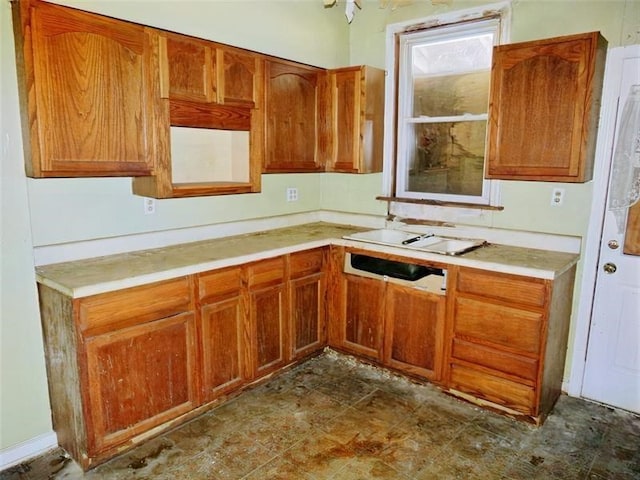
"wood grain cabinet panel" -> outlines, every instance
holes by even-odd
[[[293,359],[298,359],[323,348],[326,342],[325,317],[326,290],[325,249],[317,249],[308,251],[291,254],[289,258],[290,282],[289,280],[290,300],[291,353]]]
[[[286,289],[284,284],[281,284],[250,292],[250,314],[253,339],[253,377],[257,378],[272,372],[285,365],[288,359],[286,344],[287,340]]]
[[[385,71],[367,66],[355,66],[329,70],[328,77],[329,86],[327,92],[328,98],[325,102],[329,111],[327,118],[329,123],[328,134],[326,138],[328,158],[326,162],[326,170],[331,171],[353,173],[364,173],[381,172],[383,163],[384,114],[384,93]]]
[[[453,289],[449,292],[446,336],[445,382],[451,392],[482,405],[486,404],[536,423],[541,423],[552,408],[560,392],[564,369],[575,270],[575,265],[551,281],[467,268],[453,268],[448,272]]]
[[[200,317],[200,337],[202,356],[202,385],[204,402],[212,401],[222,395],[241,387],[247,381],[245,359],[246,342],[245,337],[245,312],[242,291],[242,278],[240,266],[198,274],[199,309]]]
[[[217,50],[217,70],[219,90],[218,102],[222,104],[244,106],[251,108],[260,108],[263,99],[257,97],[262,94],[263,70],[264,61],[261,55],[250,51],[219,46]]]
[[[498,46],[494,48],[489,112],[487,178],[572,182],[584,182],[592,180],[596,135],[607,45],[606,40],[597,32]]]
[[[321,80],[324,70],[317,68],[282,60],[268,59],[265,65],[265,109],[264,113],[265,135],[265,152],[263,172],[268,173],[289,172],[322,171],[324,167],[318,151],[318,143],[321,137],[320,96]]]
[[[445,311],[445,296],[427,293],[414,288],[388,284],[385,296],[385,327],[384,363],[394,368],[434,381],[439,381],[441,376]]]
[[[350,352],[374,359],[381,359],[383,334],[383,316],[385,283],[380,280],[345,274],[344,281],[345,308],[343,314],[341,329],[342,342],[340,346]]]
[[[34,0],[13,2],[18,62],[27,174],[34,177],[138,176],[153,172],[155,155],[156,103],[159,98],[159,85],[152,73],[151,35],[149,30],[139,25]]]
[[[214,43],[183,35],[161,32],[158,39],[159,61],[162,95],[165,98],[208,103],[217,101],[216,52]]]
[[[248,305],[248,311],[250,347],[247,353],[247,360],[250,366],[250,378],[255,379],[271,373],[286,364],[289,360],[289,337],[287,279],[286,256],[272,258],[251,263],[243,267],[244,282]]]
[[[198,404],[194,385],[195,363],[194,359],[195,345],[195,328],[193,312],[179,315],[87,338],[85,344],[87,389],[85,393],[87,400],[87,410],[92,427],[89,438],[89,455],[95,455],[130,438],[191,410]]]

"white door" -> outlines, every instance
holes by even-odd
[[[613,406],[640,413],[640,256],[627,255],[622,252],[624,241],[624,232],[619,233],[614,216],[607,208],[605,216],[601,241],[592,317],[591,321],[582,391],[582,396]],[[619,132],[620,118],[632,85],[640,85],[640,54],[623,59],[623,63],[619,102],[616,126],[616,132]]]

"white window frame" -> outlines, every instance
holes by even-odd
[[[396,149],[406,151],[408,138],[406,131],[406,123],[398,119],[397,101],[408,101],[406,96],[402,99],[398,95],[396,81],[397,64],[403,52],[398,40],[401,34],[421,30],[425,31],[429,27],[441,27],[450,26],[452,34],[458,33],[481,32],[487,30],[487,21],[499,21],[497,39],[498,43],[509,43],[511,6],[509,1],[441,14],[387,26],[386,41],[388,81],[386,83],[385,128],[385,147],[383,179],[384,192],[387,197],[431,200],[444,202],[485,205],[496,205],[499,201],[499,181],[484,180],[482,196],[469,196],[446,194],[433,194],[418,192],[406,192],[406,178],[402,178],[398,173],[402,167],[406,170],[406,155],[397,155]],[[444,121],[441,117],[438,121]]]

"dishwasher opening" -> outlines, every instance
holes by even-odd
[[[434,293],[443,295],[446,289],[446,269],[405,262],[390,260],[362,254],[355,254],[347,252],[345,256],[344,272],[347,273],[414,287]]]

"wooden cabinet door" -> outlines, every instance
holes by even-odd
[[[178,315],[125,328],[84,339],[84,383],[85,413],[89,427],[88,449],[90,455],[94,455],[191,410],[197,406],[194,378],[196,367],[194,359],[195,345],[195,333],[194,316],[191,312]]]
[[[286,289],[284,283],[256,291],[250,292],[250,313],[254,344],[253,349],[253,377],[257,378],[272,372],[285,365],[287,361],[286,334]]]
[[[382,172],[384,124],[384,71],[366,66],[358,66],[338,69],[329,71],[329,94],[330,125],[328,142],[331,146],[326,169],[333,171],[355,173]]]
[[[23,42],[25,87],[30,97],[23,100],[28,106],[31,137],[30,148],[31,161],[27,161],[27,174],[36,177],[131,176],[151,174],[155,156],[154,133],[156,119],[154,106],[158,99],[159,88],[151,67],[151,33],[141,26],[44,2],[34,2],[29,10],[29,1],[15,7],[20,9],[23,35],[18,42]]]
[[[443,345],[445,302],[445,296],[425,292],[412,288],[389,283],[386,290],[384,363],[394,368],[435,381],[440,381],[443,356]]]
[[[321,70],[292,62],[272,60],[267,60],[265,67],[265,139],[266,149],[263,172],[287,172],[320,171],[324,168],[318,156],[317,145],[320,133],[320,125],[318,107],[319,77]]]
[[[240,266],[198,274],[198,290],[200,310],[200,336],[202,356],[202,385],[204,401],[208,402],[242,385],[246,379],[246,365],[245,314]]]
[[[290,306],[291,352],[294,359],[301,358],[324,347],[326,343],[326,320],[325,316],[326,290],[326,257],[329,249],[320,248],[312,250],[293,253],[289,256],[289,268],[290,280],[289,284],[290,298]]]
[[[291,296],[290,309],[292,352],[294,359],[301,358],[308,354],[320,349],[324,346],[325,300],[325,277],[324,272],[296,279],[290,281]]]
[[[585,182],[592,178],[596,133],[607,43],[598,33],[592,33],[500,46],[494,48],[489,113],[487,178],[493,178],[572,182]]]
[[[288,307],[286,283],[286,270],[285,257],[281,256],[256,262],[245,266],[243,272],[245,279],[244,283],[248,286],[249,329],[251,342],[249,355],[251,367],[251,377],[256,378],[266,375],[285,365],[289,359],[288,336]]]
[[[254,109],[260,105],[262,92],[263,72],[263,60],[259,54],[229,47],[218,47],[217,52],[218,102],[222,104],[244,106]]]
[[[164,32],[159,35],[159,52],[160,72],[162,96],[167,98],[207,103],[216,102],[216,77],[215,73],[216,51],[213,43],[183,35]]]
[[[380,280],[345,274],[343,278],[345,296],[343,314],[341,321],[341,339],[340,346],[346,350],[374,359],[380,359],[382,347],[382,333],[385,283]]]
[[[210,401],[221,395],[237,388],[245,382],[244,368],[244,343],[243,338],[244,314],[240,296],[230,299],[221,301],[203,306],[201,310],[203,371],[203,388],[206,401]]]

